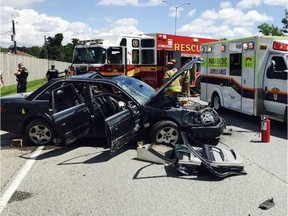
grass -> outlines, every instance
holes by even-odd
[[[27,92],[29,92],[33,91],[37,89],[44,84],[43,81],[43,79],[39,79],[39,80],[28,81],[27,86]],[[14,85],[5,86],[4,88],[1,88],[1,97],[13,94],[16,94],[17,92],[17,86],[16,84]]]

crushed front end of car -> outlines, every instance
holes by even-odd
[[[191,137],[209,140],[214,139],[220,136],[223,132],[226,126],[226,123],[224,119],[220,117],[216,111],[212,108],[207,106],[207,107],[203,108],[199,110],[195,109],[193,110],[189,109],[185,110],[186,113],[184,114],[182,119],[183,123],[183,128]]]

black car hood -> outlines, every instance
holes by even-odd
[[[164,92],[167,87],[168,86],[176,79],[184,73],[187,69],[191,69],[192,68],[194,64],[198,63],[202,63],[205,61],[201,58],[195,58],[186,64],[179,70],[165,83],[157,90],[155,94],[147,103],[148,104],[149,104],[153,101],[159,100],[158,99],[160,96],[161,98]]]

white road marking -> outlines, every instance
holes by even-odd
[[[12,183],[7,184],[3,190],[1,191],[0,198],[0,215],[3,210],[14,193],[17,189],[20,184],[31,168],[36,159],[41,153],[44,147],[45,146],[41,146],[36,149],[36,150],[31,156],[29,159],[19,172],[16,174],[11,182]]]

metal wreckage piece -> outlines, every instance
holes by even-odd
[[[163,161],[167,165],[172,165],[181,173],[187,175],[192,175],[199,172],[200,169],[204,167],[217,177],[224,178],[229,176],[238,175],[242,175],[247,174],[244,170],[244,166],[241,159],[240,155],[233,150],[224,145],[219,144],[216,146],[201,143],[193,138],[189,138],[189,141],[185,132],[181,132],[183,144],[177,144],[169,149],[172,149],[169,154],[162,154],[156,150],[158,146],[163,144],[152,144],[146,149],[159,159],[155,161]],[[195,146],[192,146],[188,141],[194,142]]]

